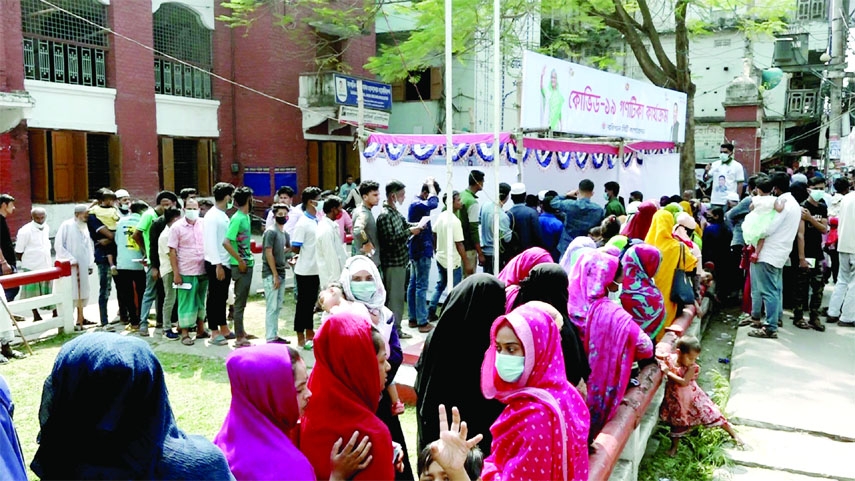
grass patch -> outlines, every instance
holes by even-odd
[[[730,459],[723,448],[732,440],[722,428],[698,428],[683,438],[675,456],[671,457],[666,454],[671,442],[668,436],[668,428],[660,424],[650,438],[658,440],[658,447],[653,455],[645,456],[640,464],[638,479],[644,481],[658,481],[663,478],[678,480],[711,481],[717,469],[730,464]],[[714,369],[707,373],[714,386],[711,397],[722,412],[729,396],[730,387],[728,379]]]

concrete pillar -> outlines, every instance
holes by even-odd
[[[761,170],[760,162],[761,158],[761,132],[764,115],[763,104],[756,81],[745,72],[743,75],[734,79],[727,88],[724,102],[725,118],[721,125],[725,132],[725,139],[735,145],[734,159],[745,167],[748,177]]]

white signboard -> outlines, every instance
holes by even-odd
[[[628,138],[641,140],[683,143],[685,136],[686,101],[685,93],[657,87],[647,83],[594,69],[532,52],[526,50],[523,57],[523,78],[521,108],[521,128],[526,129],[547,129],[558,132],[595,136]]]
[[[363,119],[365,126],[377,128],[388,128],[390,116],[390,113],[378,110],[370,109],[364,109]],[[345,124],[358,125],[359,116],[357,107],[341,106],[339,114],[339,122]]]

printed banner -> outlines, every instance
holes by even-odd
[[[521,128],[526,129],[547,129],[557,132],[607,137],[615,137],[664,142],[683,143],[685,136],[686,101],[685,93],[657,87],[645,82],[624,77],[532,52],[526,50],[523,57],[523,82],[521,108]]]

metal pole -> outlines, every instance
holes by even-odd
[[[500,21],[501,23],[500,10],[501,0],[494,0],[493,7],[493,86],[493,161],[495,185],[494,196],[495,204],[492,229],[493,233],[493,272],[498,276],[500,261],[500,216],[502,209],[499,197],[500,129],[501,108],[502,98],[501,81],[503,73],[501,67]]]
[[[445,43],[444,47],[445,61],[445,123],[446,145],[446,172],[447,178],[446,195],[447,203],[446,207],[449,211],[449,215],[454,215],[453,208],[453,160],[452,117],[452,12],[452,0],[445,0],[444,18],[445,32]],[[447,287],[449,293],[454,286],[454,268],[452,260],[455,247],[452,222],[448,222],[447,231],[446,247],[448,254],[446,261],[447,279]],[[466,259],[461,259],[462,264]]]
[[[824,166],[824,171],[827,177],[830,162],[835,159],[839,159],[842,130],[842,93],[845,59],[845,46],[847,33],[845,28],[841,0],[832,0],[830,9],[831,19],[831,58],[827,72],[831,83],[830,102],[828,155]]]

